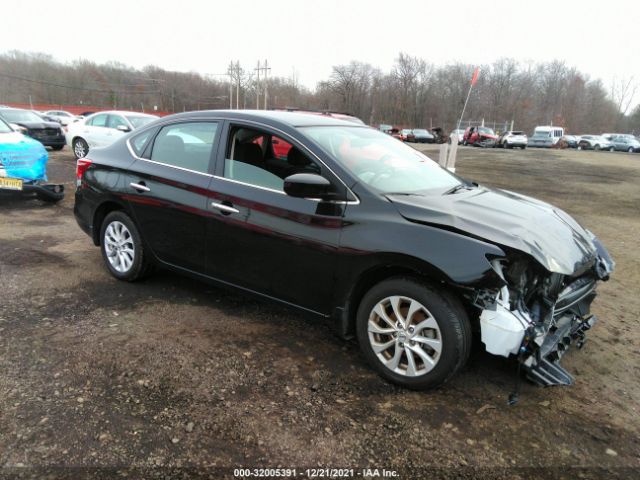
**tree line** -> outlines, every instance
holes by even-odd
[[[13,51],[0,55],[0,103],[44,103],[68,105],[87,105],[109,108],[176,112],[190,110],[229,108],[229,97],[242,108],[255,108],[257,93],[264,93],[264,85],[258,85],[251,71],[239,69],[214,75],[168,71],[156,66],[134,69],[117,62],[98,64],[84,60],[63,64],[45,54]],[[637,86],[632,78],[619,79],[608,85],[558,60],[543,63],[523,62],[510,58],[502,58],[491,64],[480,66],[481,73],[469,100],[463,123],[485,120],[485,124],[503,127],[513,123],[515,128],[531,132],[536,125],[560,125],[570,133],[640,132],[640,107],[630,111]],[[295,76],[289,78],[273,76],[268,79],[269,107],[340,111],[353,114],[371,125],[386,123],[400,126],[429,128],[439,126],[449,130],[456,126],[464,103],[475,66],[461,63],[435,65],[424,59],[400,53],[390,71],[384,72],[375,66],[357,61],[333,67],[330,77],[318,83],[314,90],[299,84]]]

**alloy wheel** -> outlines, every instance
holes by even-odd
[[[86,151],[88,150],[86,144],[82,139],[79,139],[75,141],[74,146],[74,152],[77,158],[84,158],[88,152]]]
[[[442,351],[442,335],[438,323],[431,313],[419,301],[403,296],[391,296],[385,298],[375,305],[370,314],[367,327],[370,346],[377,357],[387,369],[397,374],[410,377],[415,377],[423,375],[431,371],[439,361]]]
[[[129,271],[133,264],[135,256],[135,245],[130,231],[122,222],[114,221],[107,226],[104,236],[104,246],[106,255],[109,262],[113,269],[120,273],[125,273]]]

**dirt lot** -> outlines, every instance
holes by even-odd
[[[592,230],[606,243],[618,265],[612,280],[602,285],[593,309],[600,319],[583,350],[570,352],[562,362],[577,378],[573,387],[543,389],[524,383],[519,404],[510,408],[505,404],[514,382],[515,364],[476,350],[464,372],[440,390],[430,393],[405,392],[382,381],[366,366],[355,345],[344,343],[326,326],[291,311],[167,273],[159,273],[142,283],[128,284],[113,280],[103,267],[100,252],[76,225],[72,212],[74,164],[70,152],[51,153],[50,179],[67,183],[68,196],[60,205],[50,206],[37,201],[0,201],[0,478],[112,477],[119,471],[131,478],[233,477],[232,467],[363,467],[397,469],[399,477],[588,478],[635,476],[640,470],[640,337],[637,314],[640,309],[640,155],[582,152],[481,150],[468,147],[460,151],[457,173],[484,184],[519,191],[559,205]],[[435,154],[435,147],[420,147]]]

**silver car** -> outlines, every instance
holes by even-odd
[[[614,145],[610,141],[603,137],[599,135],[582,135],[578,144],[578,150],[603,150],[614,151]]]
[[[613,144],[614,150],[619,151],[625,151],[631,153],[640,152],[640,142],[637,138],[632,135],[624,134],[621,134],[612,136],[611,143]]]

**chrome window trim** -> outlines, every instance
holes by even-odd
[[[126,139],[125,143],[129,152],[136,160],[140,160],[158,165],[164,166],[180,170],[205,176],[211,178],[215,176],[207,172],[202,172],[178,166],[156,161],[138,156],[135,152],[130,142],[133,137],[144,133],[144,128],[140,131],[135,131],[135,134]],[[150,127],[153,128],[159,127],[159,130],[171,124],[184,123],[193,123],[193,121],[170,121],[163,124]],[[222,119],[207,119],[202,121],[214,122],[220,123]]]
[[[352,204],[356,205],[360,203],[359,198],[334,171],[313,152],[305,145],[285,132],[276,127],[252,120],[236,119],[226,119],[231,123],[246,123],[255,125],[278,132],[286,142],[287,139],[293,140],[294,143],[288,141],[287,143],[293,144],[295,143],[299,144],[314,158],[323,166],[327,168],[340,183],[342,183],[345,188],[356,200],[332,201],[328,203]],[[242,182],[238,182],[246,185],[273,191],[275,190],[244,183]],[[221,178],[226,180],[230,180],[232,179]],[[225,153],[225,161],[226,159],[226,151]],[[277,191],[280,193],[287,194]]]
[[[174,119],[151,126],[150,128],[157,128],[161,129],[168,125],[180,123],[203,122],[211,121],[222,122],[227,121],[230,123],[247,123],[278,132],[283,136],[299,144],[314,158],[322,165],[328,169],[343,185],[346,189],[356,200],[327,201],[327,203],[333,203],[353,205],[360,205],[360,199],[333,170],[305,145],[292,137],[287,133],[273,126],[252,120],[214,117],[210,118],[203,117],[195,119]],[[130,143],[133,134],[125,142],[130,153],[135,159],[140,160],[181,170],[235,183],[259,189],[278,193],[286,195],[285,192],[255,185],[206,173],[196,171],[182,167],[163,163],[140,157],[136,155]],[[135,133],[140,135],[144,130]],[[226,161],[226,151],[224,155]]]

